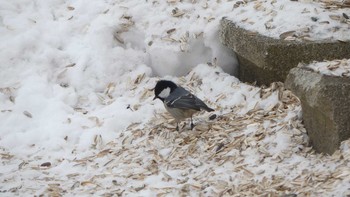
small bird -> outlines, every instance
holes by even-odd
[[[166,80],[161,80],[157,82],[157,83],[154,89],[155,95],[154,100],[158,98],[162,101],[166,109],[175,119],[177,123],[176,130],[179,131],[179,122],[182,120],[191,117],[191,131],[194,126],[192,119],[193,114],[203,109],[208,112],[215,111],[211,108],[210,108],[201,100],[182,87],[175,84],[174,82]]]

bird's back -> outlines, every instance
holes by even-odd
[[[171,108],[175,108],[190,109],[199,111],[202,109],[203,109],[209,112],[214,110],[210,108],[200,99],[185,89],[179,86],[179,87],[174,90],[165,101],[167,107]]]

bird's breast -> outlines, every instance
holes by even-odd
[[[167,107],[164,103],[164,105],[166,109],[175,119],[179,121],[180,120],[181,120],[191,117],[194,113],[198,112],[198,111],[191,109],[187,109],[173,108]]]

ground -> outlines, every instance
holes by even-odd
[[[280,83],[274,83],[267,87],[259,87],[241,82],[232,75],[236,72],[237,64],[233,53],[220,44],[218,36],[220,19],[224,16],[237,13],[255,13],[253,9],[262,10],[251,18],[253,22],[266,12],[262,7],[275,4],[259,1],[244,4],[237,1],[136,1],[109,0],[90,3],[82,0],[68,1],[56,0],[50,1],[14,0],[10,2],[0,2],[0,69],[0,154],[1,158],[0,177],[0,192],[2,196],[91,196],[95,195],[112,196],[268,196],[277,196],[286,194],[302,196],[345,196],[350,194],[349,141],[345,141],[333,155],[316,154],[309,145],[306,131],[302,123],[302,110],[298,99]],[[175,123],[159,100],[153,101],[153,88],[159,79],[172,80],[189,90],[208,104],[215,112],[201,112],[194,117],[195,129],[189,130],[188,120],[182,122],[180,131],[175,130]],[[304,6],[321,10],[320,18],[335,14],[344,18],[333,17],[325,34],[334,25],[348,29],[346,17],[348,9],[330,9],[318,2],[300,2]],[[278,16],[288,16],[283,8],[299,2],[289,1],[278,1]],[[315,28],[309,38],[316,39],[321,28]],[[335,39],[347,40],[346,34],[337,33]],[[276,19],[270,25],[278,25],[284,23]],[[280,31],[264,33],[279,36]],[[247,21],[240,15],[243,24]]]

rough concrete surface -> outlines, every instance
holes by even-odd
[[[339,148],[341,141],[348,139],[350,136],[350,78],[345,77],[327,76],[313,71],[304,67],[298,67],[292,69],[286,79],[285,86],[293,92],[301,101],[303,112],[303,120],[312,144],[316,151],[331,154]]]
[[[239,72],[239,76],[240,80],[250,82],[256,82],[259,84],[270,84],[271,82],[278,81],[284,82],[289,71],[291,69],[295,67],[301,62],[308,63],[312,61],[317,61],[350,58],[350,42],[343,42],[323,40],[324,41],[290,41],[279,39],[275,39],[260,35],[260,34],[243,29],[237,26],[230,20],[223,18],[221,21],[220,39],[222,43],[235,51],[240,65]]]

